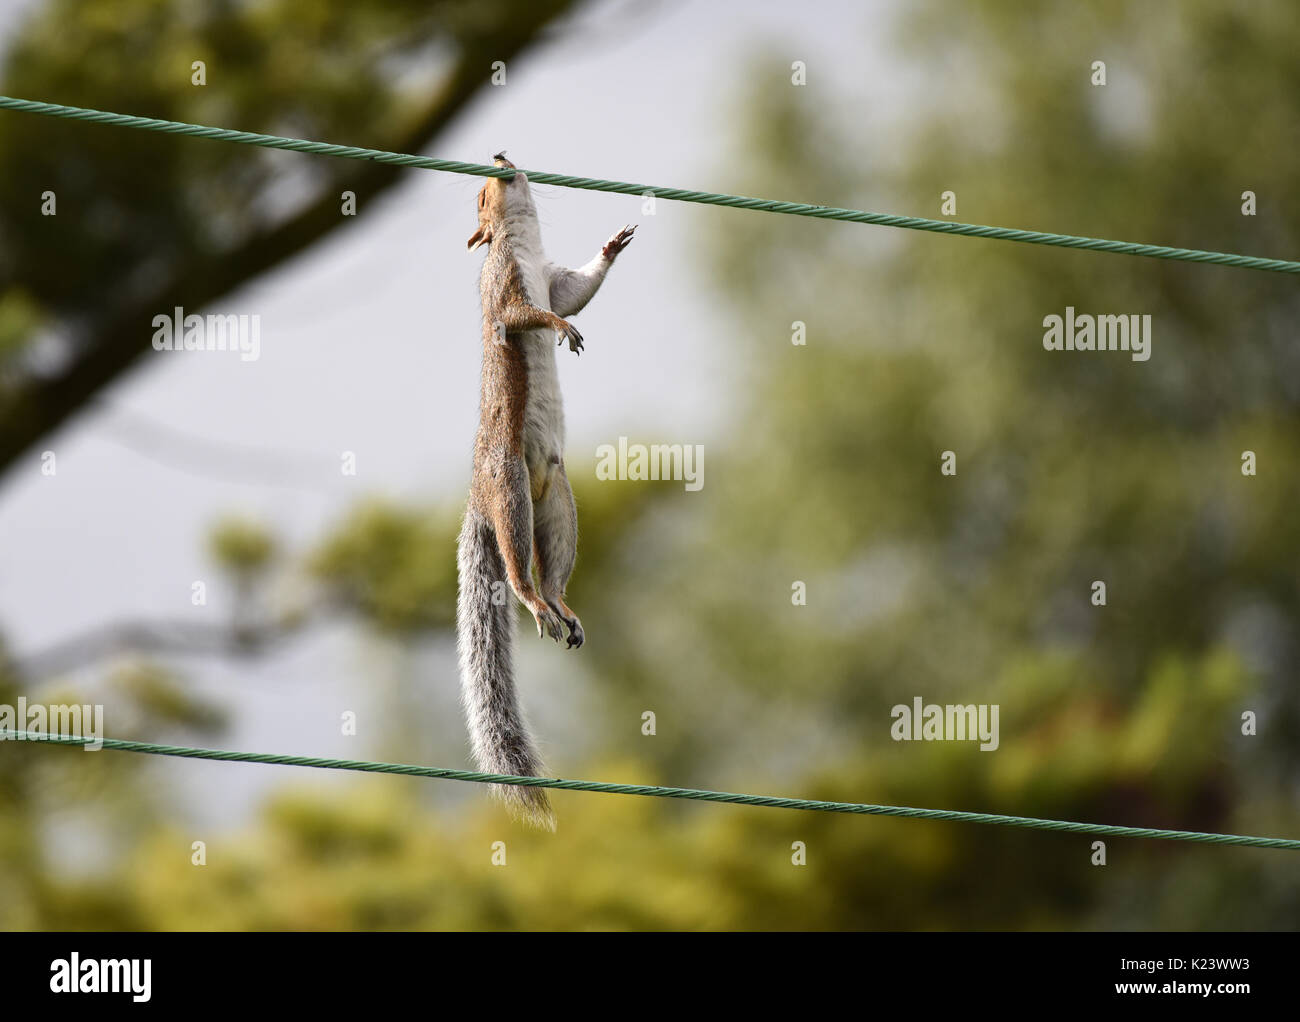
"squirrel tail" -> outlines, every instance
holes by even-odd
[[[457,611],[457,633],[462,695],[474,757],[481,771],[522,776],[544,776],[544,769],[516,697],[512,654],[516,629],[515,610],[510,599],[494,601],[493,584],[505,582],[505,568],[492,527],[484,516],[471,507],[466,513],[458,544],[459,591]],[[544,789],[511,785],[492,785],[493,793],[504,801],[511,814],[532,825],[554,831],[554,816]]]

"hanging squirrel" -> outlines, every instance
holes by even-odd
[[[555,337],[577,354],[584,348],[582,334],[566,320],[584,308],[599,288],[617,255],[631,242],[635,226],[616,232],[588,264],[569,270],[547,261],[542,246],[537,213],[526,174],[517,171],[510,179],[489,178],[478,194],[478,228],[468,241],[469,251],[490,245],[480,278],[483,342],[480,414],[467,507],[458,543],[459,590],[457,624],[462,693],[474,756],[482,771],[540,777],[544,770],[516,697],[512,653],[516,612],[504,595],[503,581],[533,614],[539,634],[559,641],[567,628],[567,647],[580,647],[585,639],[582,624],[563,598],[576,559],[577,513],[563,461],[564,417],[556,366]],[[543,789],[499,784],[493,788],[516,816],[554,830],[554,817]],[[494,157],[496,167],[515,169],[502,152]],[[537,586],[533,580],[533,552],[536,556]]]

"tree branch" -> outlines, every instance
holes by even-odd
[[[340,161],[340,168],[319,190],[314,201],[290,219],[222,252],[197,256],[157,289],[108,318],[84,342],[81,353],[65,371],[30,384],[0,408],[0,474],[11,467],[31,445],[70,419],[98,391],[130,368],[140,356],[151,349],[152,317],[177,305],[197,310],[303,250],[340,225],[340,193],[348,189],[371,198],[402,180],[404,168]],[[508,60],[526,48],[551,21],[570,6],[571,0],[549,0],[515,8],[508,26],[493,25],[488,33],[464,41],[457,62],[442,89],[404,136],[394,139],[392,149],[418,153],[453,120],[484,82],[493,60]],[[206,144],[187,140],[176,144]]]
[[[253,656],[263,654],[329,618],[319,614],[305,613],[290,619],[249,624],[211,624],[189,621],[127,621],[97,627],[59,642],[35,654],[13,660],[11,666],[19,677],[34,683],[125,653],[191,656]]]

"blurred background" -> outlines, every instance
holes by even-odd
[[[642,226],[580,324],[588,344],[581,360],[559,353],[582,538],[570,596],[589,637],[578,653],[520,635],[519,686],[553,772],[565,776],[1277,836],[1299,835],[1300,371],[1295,280],[1280,275],[947,237],[536,187],[549,255],[577,266],[624,222]],[[478,409],[478,255],[466,256],[478,180],[0,112],[0,701],[103,703],[109,736],[252,750],[466,766],[452,638],[455,544]],[[0,5],[3,93],[25,98],[481,162],[503,147],[521,167],[935,217],[948,190],[961,220],[1294,259],[1299,251],[1300,22],[1291,3],[727,3],[404,0],[333,6],[306,0],[25,0]],[[1295,859],[1286,852],[1112,840],[1101,868],[1084,836],[559,792],[556,836],[522,830],[477,786],[0,743],[0,925],[8,929],[1294,928],[1300,909]],[[1153,358],[1043,351],[1043,318],[1066,307],[1153,316]],[[174,308],[261,317],[261,357],[153,351],[151,320]],[[1001,746],[891,741],[891,706],[925,701],[1000,704]],[[704,445],[705,486],[595,479],[595,451],[619,440]],[[941,451],[957,452],[958,475],[939,474]],[[1241,475],[1242,451],[1257,452],[1258,476]]]

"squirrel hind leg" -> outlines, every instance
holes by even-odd
[[[533,583],[532,570],[533,522],[529,474],[523,458],[517,456],[504,464],[498,490],[489,504],[486,516],[491,525],[504,567],[507,581],[518,599],[534,615],[539,637],[550,637],[558,643],[563,637],[564,625],[559,615],[538,592]]]
[[[534,542],[541,596],[568,628],[567,648],[578,648],[585,642],[585,633],[579,619],[563,598],[576,561],[577,531],[576,504],[562,464],[556,464],[544,497],[534,505]]]

